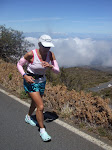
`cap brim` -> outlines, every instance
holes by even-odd
[[[41,44],[45,47],[54,47],[54,44],[51,42],[41,42]]]

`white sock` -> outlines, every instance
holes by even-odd
[[[27,113],[27,117],[30,118],[30,117]]]
[[[40,133],[41,133],[45,132],[45,128],[40,128]]]

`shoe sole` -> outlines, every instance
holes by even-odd
[[[31,126],[35,126],[37,125],[32,125],[28,122],[25,120],[25,123],[30,124]]]

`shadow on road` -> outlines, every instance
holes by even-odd
[[[46,111],[44,114],[44,118],[45,122],[49,123],[50,122],[54,121],[54,120],[58,119],[58,115],[54,112],[52,112]]]
[[[44,121],[47,123],[54,121],[54,120],[58,119],[58,115],[54,112],[51,112],[47,111],[43,113],[44,115]],[[32,115],[32,118],[37,121],[36,119],[36,115]],[[38,123],[37,126],[39,127]]]

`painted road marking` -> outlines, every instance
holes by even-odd
[[[62,126],[63,127],[64,127],[70,131],[76,134],[89,141],[93,143],[106,150],[112,150],[112,147],[105,143],[89,135],[85,133],[70,125],[58,119],[54,120],[55,124],[56,122],[57,124]],[[30,107],[30,104],[26,103],[28,102],[23,101],[15,96],[7,92],[0,88],[0,92],[1,92],[7,95],[20,103],[28,107]]]

